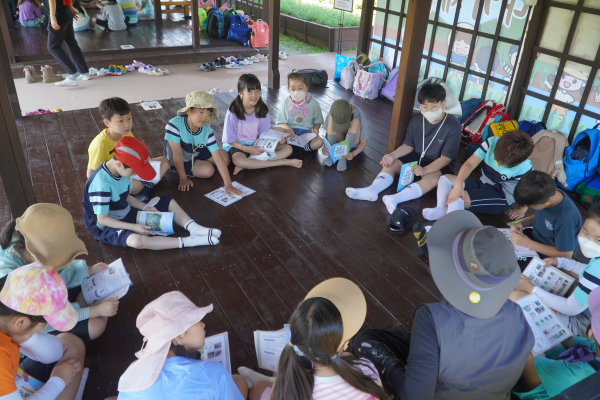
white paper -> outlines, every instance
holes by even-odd
[[[140,104],[144,110],[154,110],[161,109],[163,108],[159,102],[155,101],[151,102],[146,102],[140,103]]]
[[[154,183],[155,184],[159,182],[161,177],[160,176],[160,170],[161,162],[159,161],[150,161],[151,166],[152,166],[156,173],[156,175],[152,180],[146,181],[142,180],[137,174],[132,175],[129,179],[135,179],[139,181],[146,182]]]
[[[255,192],[254,190],[238,183],[234,181],[232,184],[235,188],[242,191],[242,196],[234,195],[229,195],[225,194],[225,189],[222,187],[211,192],[205,195],[205,196],[214,201],[224,206],[227,206]]]
[[[337,9],[349,12],[353,12],[353,0],[334,0],[334,9]]]
[[[537,356],[547,351],[573,335],[571,331],[559,320],[554,312],[535,294],[531,294],[522,298],[516,302],[521,308],[535,336],[535,344],[531,354]]]
[[[567,292],[575,280],[576,279],[552,266],[544,268],[545,262],[535,256],[522,273],[535,285],[545,290],[550,293],[564,297]]]
[[[138,211],[136,218],[136,223],[139,224],[145,225],[150,227],[149,231],[152,231],[155,235],[166,236],[170,235],[174,233],[173,225],[174,213],[172,212],[158,212],[142,211]]]
[[[529,249],[528,248],[516,245],[513,244],[517,256],[532,257],[537,257],[538,253],[536,251]],[[511,233],[510,228],[498,228],[507,238],[511,243],[512,243]]]
[[[264,131],[259,135],[259,138],[272,139],[280,139],[281,137],[285,137],[289,136],[289,134],[285,132],[280,131],[273,129],[268,129]]]
[[[119,259],[109,264],[107,269],[103,270],[87,279],[81,286],[84,299],[88,305],[94,305],[115,297],[121,298],[126,294],[132,283],[126,271],[121,259]]]
[[[266,151],[258,155],[250,155],[249,159],[254,159],[264,161],[266,161],[276,156],[276,154],[277,153],[273,152]]]
[[[284,348],[287,346],[291,339],[291,333],[288,326],[285,326],[284,328],[278,331],[254,331],[254,335],[255,345],[259,367],[271,371],[276,372],[279,359]]]
[[[205,344],[201,358],[203,360],[209,360],[219,362],[228,370],[229,374],[231,374],[231,366],[229,348],[228,333],[227,331],[205,338]]]
[[[305,147],[313,138],[317,137],[317,135],[311,132],[312,133],[305,133],[301,135],[295,135],[295,137],[287,139],[288,144],[300,147]]]
[[[136,48],[132,45],[121,45],[120,47],[123,49],[133,49]]]
[[[254,144],[254,146],[258,147],[259,149],[271,152],[275,151],[276,147],[279,142],[279,140],[280,139],[259,137]]]

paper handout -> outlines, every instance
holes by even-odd
[[[412,183],[414,179],[414,174],[411,169],[419,163],[415,161],[407,164],[403,164],[399,176],[399,180],[397,190],[399,192]]]
[[[84,299],[88,305],[93,305],[115,297],[122,298],[127,292],[132,283],[126,271],[121,259],[118,259],[107,266],[108,268],[88,278],[81,286]]]
[[[515,246],[513,242],[514,249],[515,247],[515,252],[517,256],[528,257],[537,257],[538,255],[536,251],[529,249],[528,248],[516,245]],[[511,232],[512,231],[508,228],[498,228],[507,238],[512,244]]]
[[[284,326],[284,328],[278,331],[254,331],[255,346],[256,350],[259,367],[271,371],[276,372],[279,359],[284,348],[291,341],[291,333],[288,326]]]
[[[302,147],[304,148],[311,140],[317,136],[316,134],[311,132],[309,132],[299,135],[294,135],[294,137],[291,137],[291,135],[288,135],[287,143],[295,146]]]
[[[164,108],[156,101],[152,101],[154,102],[146,102],[140,103],[140,104],[145,111],[161,109]]]
[[[522,273],[535,285],[545,290],[550,293],[564,297],[567,292],[576,279],[552,266],[544,267],[545,263],[544,261],[536,257],[535,256]]]
[[[159,182],[161,177],[160,176],[160,170],[161,162],[159,161],[150,161],[150,165],[152,166],[156,173],[156,177],[151,180],[145,182],[150,182],[155,184]],[[130,179],[135,179],[140,181],[144,181],[136,174],[135,174],[130,177]]]
[[[208,360],[220,362],[228,371],[231,375],[231,367],[228,336],[228,332],[227,331],[205,338],[205,344],[201,358],[203,360]]]
[[[225,189],[222,187],[211,192],[205,195],[205,196],[223,206],[227,206],[255,192],[254,190],[249,188],[234,181],[232,184],[238,190],[242,191],[242,196],[234,195],[229,195],[225,194]]]
[[[150,231],[157,235],[163,236],[167,236],[174,233],[173,225],[173,221],[174,213],[170,212],[153,212],[139,211],[136,218],[136,223],[139,224],[145,225],[150,227]]]

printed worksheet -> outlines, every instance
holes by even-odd
[[[255,192],[254,190],[238,183],[234,181],[232,184],[235,188],[242,191],[242,196],[234,195],[229,195],[225,194],[225,189],[222,187],[211,192],[205,195],[205,196],[214,201],[224,206],[228,206]]]
[[[294,135],[294,137],[292,137],[288,133],[288,137],[287,142],[288,144],[300,147],[305,147],[311,140],[317,136],[315,133],[309,132],[311,133],[305,133],[301,135]]]
[[[140,103],[140,104],[144,110],[148,110],[146,111],[153,110],[161,109],[163,108],[160,104],[159,102],[155,101],[151,102],[146,102]]]
[[[536,251],[529,249],[528,248],[516,245],[513,244],[517,256],[528,257],[537,257],[538,255]],[[509,228],[498,228],[505,236],[512,243],[511,232]]]
[[[254,331],[255,346],[259,365],[260,368],[271,371],[276,372],[279,359],[284,348],[287,346],[291,339],[291,334],[288,326],[284,326],[284,328],[278,331]]]
[[[399,176],[399,180],[397,190],[399,192],[412,183],[414,179],[414,175],[411,169],[419,163],[415,161],[407,164],[403,164]]]
[[[151,180],[145,182],[150,182],[155,184],[159,182],[160,180],[160,168],[161,164],[160,161],[150,161],[151,166],[152,166],[156,173],[156,176]],[[135,174],[130,177],[130,179],[135,179],[140,181],[144,181],[136,174]]]
[[[228,336],[228,332],[227,331],[205,338],[205,344],[201,358],[203,360],[208,360],[220,362],[228,371],[231,375],[231,367]]]
[[[274,152],[280,139],[259,137],[254,144],[254,145],[262,150],[269,152]]]
[[[571,331],[557,318],[555,313],[535,294],[529,294],[516,302],[521,308],[535,336],[535,344],[532,352],[535,357],[547,351],[573,335]]]
[[[156,235],[167,236],[174,233],[173,223],[174,213],[172,212],[160,212],[138,211],[136,219],[136,223],[144,225],[149,226],[151,231]]]
[[[126,271],[121,258],[108,265],[108,268],[90,277],[81,285],[83,297],[87,304],[92,305],[100,303],[105,300],[116,297],[121,298],[127,293],[129,288],[132,284],[129,276]]]
[[[534,257],[523,272],[524,275],[535,285],[545,290],[550,293],[564,297],[576,279],[552,266],[544,268],[545,262],[537,257]]]

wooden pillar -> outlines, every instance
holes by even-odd
[[[162,18],[161,1],[159,0],[154,0],[155,21],[155,23],[160,23],[162,22]]]
[[[10,63],[13,64],[15,63],[15,58],[11,40],[10,35],[9,29],[13,28],[13,24],[12,17],[10,13],[10,8],[7,0],[3,0],[0,6],[0,28],[2,32],[4,38],[5,52],[1,54],[7,54]]]
[[[268,25],[271,26],[269,20],[270,22],[269,12],[270,8],[269,5],[269,1],[271,0],[262,0],[262,13],[261,13],[263,21],[268,21],[266,22],[270,24]],[[257,17],[254,19],[258,19],[258,15]]]
[[[360,24],[358,40],[357,55],[361,53],[368,54],[369,44],[372,28],[372,22],[374,10],[375,0],[363,0],[363,6],[361,16],[361,20]]]
[[[10,63],[6,52],[4,30],[0,30],[0,176],[11,209],[12,219],[21,216],[28,207],[36,202],[29,174],[26,160],[19,137],[14,114],[20,115],[15,87],[12,78]]]
[[[200,45],[200,35],[198,9],[198,0],[191,0],[191,10],[192,16],[191,14],[192,22],[192,49],[199,49]]]
[[[280,85],[279,61],[279,34],[280,28],[279,24],[280,8],[280,0],[263,0],[266,4],[268,1],[269,13],[269,18],[268,22],[269,26],[269,45],[268,68],[268,87],[271,89],[279,89]]]
[[[431,3],[427,1],[419,0],[409,0],[406,22],[405,33],[398,73],[398,78],[387,149],[388,153],[394,151],[404,140],[406,127],[413,114],[413,109],[420,68],[427,28]]]

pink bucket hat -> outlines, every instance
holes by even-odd
[[[16,269],[9,274],[5,284],[0,293],[0,302],[12,309],[27,315],[41,315],[55,329],[59,331],[70,331],[78,321],[78,314],[75,308],[69,303],[67,289],[63,280],[55,270],[45,267],[38,263],[34,263]]]
[[[591,320],[592,330],[595,338],[600,341],[600,286],[591,292],[588,298],[588,307],[592,316]]]
[[[136,320],[136,325],[144,337],[144,343],[141,350],[135,354],[139,360],[132,363],[119,380],[118,391],[124,392],[140,391],[152,386],[158,377],[166,358],[173,339],[187,331],[190,327],[203,319],[213,308],[212,304],[205,307],[196,307],[185,295],[178,291],[174,291],[165,294],[145,306]]]

